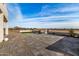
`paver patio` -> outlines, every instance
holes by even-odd
[[[58,44],[57,42],[63,40],[61,39],[65,38],[64,36],[48,35],[42,34],[36,34],[30,33],[30,34],[16,33],[10,33],[9,36],[9,41],[1,43],[0,44],[0,55],[5,55],[20,56],[67,56],[71,55],[71,54],[64,52],[58,51],[47,49],[47,47],[49,47],[49,46],[57,43],[56,47]],[[79,39],[78,41],[79,38],[75,38],[74,39],[70,37],[66,37],[66,38],[64,41],[66,41],[67,44],[68,39],[69,39],[71,43],[72,41],[72,40],[76,42],[79,42]],[[60,44],[59,44],[59,45],[63,46]],[[69,42],[68,44],[70,45]],[[52,48],[52,46],[50,47],[51,48]],[[58,47],[61,48],[63,47]],[[77,46],[76,44],[75,46]],[[67,38],[67,41],[66,40]]]

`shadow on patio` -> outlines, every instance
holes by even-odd
[[[78,51],[79,53],[79,38],[66,37],[65,37],[60,40],[51,45],[50,44],[47,48],[46,46],[46,49],[53,51],[64,53],[71,55],[79,55]]]

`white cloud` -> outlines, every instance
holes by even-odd
[[[8,7],[9,17],[10,21],[9,19],[9,27],[13,27],[19,25],[18,22],[22,20],[22,22],[24,18],[20,8],[18,5],[19,4],[8,4],[7,7]]]
[[[38,16],[54,16],[58,13],[62,13],[65,15],[72,15],[76,16],[74,15],[79,15],[79,4],[70,4],[69,6],[69,4],[63,7],[61,5],[60,8],[54,8],[49,6],[51,5],[44,5],[41,10],[37,15]],[[59,14],[61,15],[63,14]],[[70,12],[72,13],[69,13]],[[66,13],[68,14],[65,14]]]
[[[62,20],[63,19],[65,21],[78,21],[79,16],[73,16],[69,15],[71,16],[53,16],[43,17],[31,18],[27,18],[19,20],[21,22],[35,22],[44,21],[48,21],[52,20],[52,22],[56,20]]]
[[[30,28],[36,28],[34,27],[39,28],[79,28],[79,22],[66,22],[60,23],[62,22],[58,23],[60,22],[38,22],[40,23],[36,22],[29,22],[25,23],[20,23],[19,27],[20,26]]]
[[[8,10],[10,14],[13,18],[13,20],[16,20],[14,21],[18,20],[23,19],[23,15],[19,6],[17,5],[19,4],[8,4]]]
[[[44,27],[51,28],[79,28],[79,22],[76,22],[76,20],[78,20],[79,16],[79,13],[78,15],[79,12],[70,14],[65,15],[61,15],[57,16],[51,13],[54,12],[63,12],[74,11],[78,11],[79,9],[78,7],[67,7],[61,8],[54,10],[53,10],[47,7],[50,7],[47,5],[43,7],[41,11],[37,14],[35,15],[37,16],[42,15],[40,16],[44,16],[42,17],[28,18],[24,18],[24,17],[19,6],[17,4],[16,7],[10,5],[9,7],[9,11],[11,14],[9,15],[13,14],[13,21],[12,21],[8,24],[11,26],[18,26],[16,25],[24,27],[31,27],[29,28],[33,27],[31,28],[35,27],[40,28],[46,28]],[[66,19],[70,20],[66,22],[67,21],[63,22],[52,22],[54,21],[50,22],[45,22],[46,21],[55,20],[60,20],[61,19],[68,20]],[[43,21],[45,21],[43,22],[39,22],[40,20]],[[45,18],[45,15],[49,15],[51,16],[46,16]],[[76,19],[74,18],[78,18]],[[69,9],[69,10],[68,11],[68,9]],[[29,12],[29,11],[28,10],[28,12]],[[56,18],[57,18],[58,19],[56,19]]]
[[[16,11],[15,13],[16,15],[16,19],[18,20],[23,19],[23,15],[19,6],[17,6],[15,7]]]
[[[79,6],[73,6],[71,7],[66,7],[59,9],[59,12],[78,12],[79,10]]]

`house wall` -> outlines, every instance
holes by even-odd
[[[0,42],[2,42],[4,38],[4,34],[3,36],[4,33],[3,28],[3,17],[0,13]]]
[[[8,4],[6,4],[0,3],[0,8],[4,15],[5,15],[6,19],[8,19],[8,13],[6,5]]]
[[[7,41],[8,39],[8,24],[7,23],[8,19],[8,15],[7,11],[6,4],[0,3],[0,11],[1,9],[0,18],[0,42],[4,41],[3,40]],[[4,30],[5,27],[5,32]],[[5,35],[4,36],[4,34],[5,34]]]

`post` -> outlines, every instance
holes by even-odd
[[[48,31],[46,30],[48,29],[45,29],[45,33],[46,35]]]

